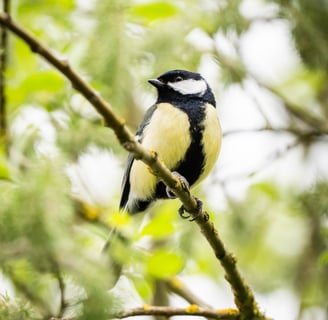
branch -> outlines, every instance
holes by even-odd
[[[0,13],[0,24],[9,29],[25,42],[29,45],[30,49],[41,56],[65,76],[69,79],[73,87],[86,98],[103,117],[105,121],[106,126],[110,127],[115,133],[122,146],[128,151],[134,154],[135,159],[140,160],[149,165],[155,175],[160,177],[166,185],[176,193],[184,205],[187,211],[197,214],[197,204],[195,199],[186,192],[180,182],[158,158],[156,153],[147,151],[136,141],[134,136],[125,125],[125,121],[114,114],[111,105],[108,103],[88,84],[71,68],[67,60],[59,58],[35,38],[35,37],[15,23],[9,15],[4,13]]]
[[[254,128],[238,129],[234,129],[227,131],[223,133],[223,137],[226,137],[231,135],[249,133],[263,132],[284,133],[289,133],[299,137],[308,136],[306,137],[310,136],[313,137],[322,135],[324,134],[315,130],[310,130],[306,131],[293,126],[289,127],[277,127],[275,128],[271,126],[263,126],[265,127]]]
[[[142,161],[150,167],[153,173],[161,179],[176,195],[181,201],[186,209],[193,217],[197,217],[197,204],[196,199],[185,190],[180,182],[158,158],[156,153],[147,151],[135,140],[134,136],[126,127],[123,120],[114,114],[110,105],[83,80],[69,65],[67,61],[56,57],[50,50],[40,43],[37,39],[14,22],[9,15],[0,12],[0,24],[8,28],[30,46],[31,50],[39,54],[71,81],[73,87],[83,95],[95,108],[104,118],[105,122],[108,127],[112,128],[122,146],[128,151],[134,154],[135,159]],[[265,319],[264,315],[260,313],[253,294],[250,288],[245,282],[236,267],[236,260],[231,253],[226,250],[213,224],[209,219],[208,213],[204,210],[200,216],[195,220],[204,235],[209,243],[225,271],[225,277],[231,286],[235,299],[236,304],[240,312],[245,318],[252,319],[254,318]]]
[[[225,272],[225,278],[229,283],[233,293],[235,303],[241,313],[248,319],[252,319],[257,317],[261,319],[265,319],[264,315],[262,315],[258,308],[251,288],[247,285],[236,267],[236,258],[231,253],[227,251],[214,225],[209,219],[207,212],[204,212],[200,218],[195,220],[201,230],[201,231],[209,243],[213,250],[215,255],[221,264]]]
[[[252,177],[265,169],[284,156],[289,152],[298,146],[302,143],[305,143],[306,139],[306,138],[311,139],[312,137],[311,132],[309,137],[303,136],[305,137],[299,137],[295,139],[295,140],[288,144],[282,149],[276,150],[268,154],[266,158],[261,161],[256,169],[256,170],[251,171],[247,172],[241,172],[237,174],[229,176],[229,177],[223,180],[217,179],[213,181],[222,185],[224,185],[229,182],[233,181]],[[250,132],[252,131],[248,131],[246,132]]]
[[[65,294],[66,288],[64,279],[61,271],[58,264],[55,260],[51,258],[50,260],[52,264],[54,272],[54,274],[57,280],[58,284],[59,291],[60,297],[60,304],[58,312],[58,316],[60,317],[63,316],[64,313],[68,305],[65,299]]]
[[[125,129],[123,120],[115,115],[114,114],[110,105],[79,76],[70,66],[67,60],[54,56],[56,55],[39,42],[35,37],[15,23],[9,15],[5,13],[0,13],[0,24],[9,29],[30,46],[31,51],[36,53],[41,56],[58,70],[67,78],[69,79],[73,87],[85,97],[96,109],[104,118],[106,125],[112,128],[115,132],[120,134],[118,137],[121,143],[122,142],[133,140],[133,135]]]
[[[311,127],[315,131],[319,134],[328,134],[328,123],[327,119],[320,117],[316,116],[313,112],[308,111],[305,107],[296,104],[291,101],[286,97],[277,89],[271,86],[265,84],[253,75],[254,81],[258,83],[258,85],[264,89],[269,91],[283,101],[285,107],[292,115],[300,120],[304,123]]]
[[[6,117],[7,119],[6,110],[6,99],[5,88],[6,84],[5,80],[5,73],[7,68],[8,46],[8,33],[6,28],[1,28],[0,31],[0,142],[7,146],[7,124]],[[3,0],[3,12],[9,13],[10,4],[10,0]]]
[[[249,78],[251,78],[262,88],[278,97],[283,102],[285,107],[290,114],[312,128],[313,130],[317,132],[317,135],[328,134],[328,122],[326,118],[318,116],[314,113],[308,110],[303,106],[295,103],[291,101],[287,97],[274,87],[267,84],[258,78],[251,70],[247,70]],[[216,56],[222,65],[233,74],[236,74],[237,78],[243,79],[245,75],[244,75],[246,68],[241,58],[240,47],[239,44],[236,48],[239,58],[240,59],[236,62],[230,59],[226,55],[222,53],[217,49],[215,51]],[[267,120],[262,110],[260,108],[260,113],[264,116],[265,120]],[[258,101],[254,101],[258,106]],[[238,66],[239,62],[242,66]]]
[[[137,308],[122,312],[114,316],[121,319],[133,316],[147,315],[171,317],[172,316],[200,316],[212,319],[225,320],[236,320],[240,318],[239,313],[237,310],[230,309],[226,310],[213,310],[205,308],[200,308],[196,305],[191,305],[185,308],[164,307],[154,306],[145,305],[144,307]]]
[[[166,307],[160,306],[154,306],[144,305],[143,307],[135,308],[127,311],[123,311],[117,314],[110,315],[111,319],[113,318],[123,319],[128,317],[139,316],[162,316],[166,317],[177,316],[199,316],[208,318],[206,319],[227,320],[237,320],[241,319],[238,311],[233,309],[218,310],[214,310],[206,308],[200,308],[196,305],[190,305],[185,308]],[[48,320],[75,320],[75,317],[52,317]]]

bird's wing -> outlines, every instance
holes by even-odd
[[[157,104],[155,104],[146,111],[145,115],[143,120],[139,126],[139,127],[136,134],[138,138],[138,142],[141,142],[143,138],[143,133],[144,129],[149,123],[152,116],[154,112],[157,108]]]
[[[120,200],[119,207],[121,210],[124,210],[126,205],[128,201],[130,190],[130,186],[129,177],[132,164],[134,160],[134,158],[133,154],[130,153],[128,156],[123,178],[122,183],[122,187],[121,196]]]
[[[134,160],[134,156],[130,153],[128,156],[123,178],[122,182],[121,197],[119,205],[120,210],[124,210],[127,204],[129,199],[130,189],[130,178],[129,180],[131,168],[133,164]],[[148,124],[153,114],[157,107],[157,105],[155,104],[147,110],[146,114],[136,133],[136,138],[138,142],[142,142],[144,129]]]

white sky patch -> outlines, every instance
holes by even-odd
[[[288,22],[284,20],[276,20],[272,22],[264,22],[262,21],[254,22],[246,33],[242,36],[241,40],[240,49],[243,60],[249,70],[260,80],[270,84],[277,84],[282,82],[292,74],[300,66],[300,61],[296,51],[293,45],[293,41],[290,30],[290,26]]]
[[[17,135],[23,135],[30,126],[39,130],[41,136],[46,140],[50,141],[54,141],[56,134],[55,130],[50,121],[48,113],[41,107],[30,105],[21,109],[21,111],[12,124],[11,129],[12,134]]]
[[[224,55],[230,59],[238,59],[238,54],[235,45],[238,41],[238,37],[236,33],[232,31],[227,31],[226,35],[222,30],[218,30],[214,37],[215,41],[215,45],[216,49],[219,53]]]
[[[14,298],[15,296],[15,289],[14,289],[12,284],[10,280],[1,272],[0,273],[0,294],[1,296],[5,296],[10,298]]]
[[[205,81],[204,80],[186,79],[188,80],[184,80],[176,82],[168,82],[168,85],[173,89],[185,95],[190,94],[197,94],[201,96],[205,93],[207,89],[207,85]]]
[[[212,89],[215,95],[215,96],[219,97],[220,96],[216,94],[221,90],[222,85],[218,83],[219,67],[216,60],[214,58],[211,54],[207,53],[202,55],[200,60],[200,64],[198,68],[198,71],[203,77],[207,82]]]
[[[256,294],[257,303],[261,306],[261,310],[270,318],[274,319],[285,320],[298,319],[299,302],[297,297],[292,290],[290,290],[283,288],[285,289],[278,289],[274,291],[269,292],[265,294]],[[314,319],[318,320],[320,319],[315,317],[310,319]]]
[[[186,36],[185,41],[199,51],[204,52],[212,52],[214,48],[214,43],[212,38],[203,30],[199,28],[195,28]]]
[[[257,19],[255,18],[269,19],[274,17],[278,14],[279,10],[279,6],[277,4],[273,3],[268,3],[267,1],[263,0],[243,0],[239,8],[240,13],[246,18],[249,19]]]
[[[56,139],[56,130],[52,124],[50,116],[48,112],[41,107],[32,105],[28,105],[21,109],[19,115],[15,119],[11,126],[10,130],[12,135],[16,136],[25,135],[30,132],[37,131],[38,135],[38,140],[35,146],[37,152],[41,154],[48,155],[52,155],[56,154],[57,150],[55,145]]]
[[[94,9],[96,5],[96,1],[94,0],[84,1],[86,0],[76,0],[76,4],[78,8],[85,11],[89,11],[94,10]]]

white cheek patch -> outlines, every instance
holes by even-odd
[[[187,79],[189,80],[184,80],[176,82],[168,82],[168,85],[174,90],[179,92],[184,95],[192,94],[196,94],[200,96],[201,96],[205,93],[207,89],[207,85],[205,81],[203,80]]]

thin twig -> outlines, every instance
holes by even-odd
[[[266,125],[266,127],[272,127],[272,126],[269,119],[265,113],[260,102],[256,96],[252,91],[246,89],[245,87],[245,83],[242,83],[243,89],[245,90],[252,101],[260,114],[265,121]]]
[[[248,75],[253,81],[257,83],[258,86],[274,95],[280,99],[281,99],[285,107],[289,113],[302,122],[321,134],[328,134],[328,122],[326,118],[319,117],[312,112],[308,110],[303,106],[293,102],[285,96],[277,89],[273,86],[267,84],[258,78],[251,70],[246,70],[248,71]],[[225,64],[225,59],[222,59],[223,65],[224,63],[226,68],[230,69],[231,67],[229,63]],[[240,46],[238,46],[237,50],[239,57],[241,57]],[[221,55],[217,50],[216,54],[220,57]]]
[[[223,184],[237,180],[253,177],[260,172],[272,165],[276,161],[280,159],[288,153],[293,150],[298,146],[302,145],[306,147],[309,145],[309,141],[314,138],[318,141],[317,132],[313,133],[309,132],[308,134],[304,133],[303,135],[298,137],[290,143],[285,146],[281,149],[272,151],[267,155],[265,159],[262,160],[254,171],[244,172],[238,173],[222,180],[220,179],[214,179],[214,183],[218,183]]]
[[[261,319],[265,319],[264,315],[261,314],[255,301],[254,295],[250,288],[245,282],[238,270],[236,266],[236,260],[231,253],[226,250],[213,224],[209,219],[209,215],[204,211],[198,216],[198,207],[196,199],[188,192],[184,189],[180,182],[160,160],[155,152],[150,152],[146,150],[135,140],[134,136],[126,127],[123,120],[114,114],[110,105],[85,82],[69,65],[67,61],[56,57],[52,52],[43,45],[32,35],[26,31],[11,19],[9,15],[0,12],[0,23],[8,28],[29,45],[32,51],[38,53],[70,80],[74,88],[82,94],[95,108],[104,118],[107,126],[113,129],[120,143],[125,149],[134,154],[135,159],[141,160],[151,168],[152,172],[162,180],[176,195],[181,201],[186,209],[193,217],[197,217],[196,222],[210,245],[225,271],[225,277],[229,283],[235,297],[235,302],[243,317],[250,319],[256,318]]]
[[[54,274],[58,282],[59,291],[60,293],[60,304],[58,312],[58,317],[62,317],[67,307],[67,303],[65,299],[65,288],[66,288],[62,273],[58,264],[54,259],[50,259],[52,263],[54,271]]]
[[[163,307],[159,306],[150,306],[146,305],[146,306],[140,308],[136,308],[126,311],[114,316],[121,319],[133,316],[148,315],[157,316],[161,315],[166,317],[177,316],[200,316],[205,317],[210,319],[225,320],[236,320],[240,318],[239,313],[237,310],[230,309],[226,310],[215,310],[197,307],[196,305],[192,305],[186,308]]]
[[[5,75],[7,67],[8,49],[8,35],[7,28],[0,28],[0,142],[7,146],[7,126],[6,95],[5,90],[6,88],[6,77]],[[10,6],[10,0],[3,0],[3,8],[2,8],[5,13],[9,14]]]
[[[165,307],[169,305],[169,297],[167,288],[167,284],[164,280],[160,279],[155,279],[153,286],[152,304],[161,307]],[[156,320],[165,320],[166,318],[164,315],[158,314],[153,318]]]
[[[188,303],[197,305],[203,308],[210,309],[212,308],[208,304],[203,301],[187,288],[181,280],[176,277],[174,277],[167,281],[167,285],[170,290],[174,293],[186,300]]]
[[[269,91],[283,101],[285,108],[295,117],[312,128],[314,130],[323,134],[328,134],[328,123],[327,119],[317,116],[313,113],[309,111],[303,106],[297,104],[289,100],[278,90],[272,86],[266,85],[256,77],[253,74],[253,80],[257,82],[257,84],[265,90]]]
[[[308,136],[315,137],[320,137],[326,135],[325,133],[313,129],[306,130],[298,128],[294,126],[286,127],[279,127],[263,126],[265,127],[240,129],[230,130],[223,132],[223,137],[226,137],[231,135],[248,133],[265,132],[265,131],[275,133],[289,133],[294,135],[298,137]]]

